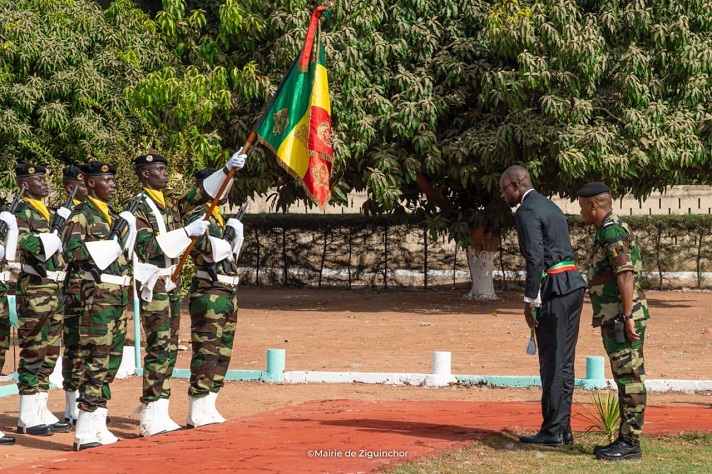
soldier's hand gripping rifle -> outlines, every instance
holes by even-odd
[[[24,186],[15,196],[12,202],[6,211],[11,214],[15,213],[20,203],[25,191]],[[0,238],[4,238],[8,230],[8,226],[6,222],[0,220]]]
[[[58,208],[53,217],[50,229],[50,232],[58,235],[62,234],[67,224],[67,219],[73,207],[73,201],[79,185],[75,185],[72,190],[68,198],[62,206]]]
[[[123,217],[119,217],[114,223],[109,236],[109,240],[117,239],[121,237],[125,231],[129,224],[127,220]],[[141,193],[134,197],[124,211],[134,215],[141,202],[145,199],[146,195]]]

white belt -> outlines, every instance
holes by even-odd
[[[176,265],[171,265],[170,267],[164,268],[159,268],[156,274],[160,277],[171,277],[174,271],[175,271]]]
[[[237,286],[239,283],[239,277],[235,276],[230,276],[217,274],[217,280],[218,282],[233,286]],[[212,277],[206,271],[202,270],[196,270],[196,277],[206,280],[212,280]]]
[[[131,276],[120,276],[102,273],[100,276],[101,278],[101,283],[109,283],[122,286],[129,286],[131,283]],[[84,279],[87,280],[94,281],[93,275],[89,272],[84,272]]]
[[[46,279],[51,280],[57,282],[63,282],[66,276],[66,271],[46,271]],[[40,276],[34,268],[27,264],[23,264],[22,267],[23,272],[36,276]]]
[[[8,270],[6,271],[0,272],[0,282],[7,282],[11,281],[12,275],[10,271]]]

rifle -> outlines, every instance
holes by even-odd
[[[125,219],[120,217],[120,218],[116,220],[112,226],[108,240],[111,240],[115,238],[120,238],[123,233],[128,225],[128,223]],[[140,203],[145,199],[146,195],[142,193],[140,193],[133,198],[124,210],[134,215]]]
[[[15,196],[11,204],[6,211],[13,215],[16,211],[24,194],[25,189],[23,186]],[[4,238],[7,233],[8,229],[7,223],[3,221],[0,221],[0,238]]]
[[[235,230],[231,227],[226,227],[223,234],[223,239],[230,242],[235,238]],[[241,206],[234,218],[240,221],[245,214],[248,207],[248,203],[247,202]]]
[[[51,225],[50,229],[50,233],[54,233],[59,236],[64,230],[66,226],[67,222],[66,218],[59,215],[59,213],[55,212]],[[78,187],[79,186],[75,185],[72,190],[66,202],[62,206],[71,211],[74,198],[76,194]]]

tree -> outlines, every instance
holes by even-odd
[[[18,162],[33,162],[48,166],[61,179],[61,167],[66,164],[79,164],[92,157],[113,161],[125,160],[129,150],[132,156],[137,145],[136,136],[141,133],[142,125],[131,112],[123,93],[123,88],[140,80],[146,72],[160,68],[172,58],[155,32],[154,24],[128,0],[116,0],[105,12],[90,0],[0,0],[0,144],[0,188],[14,188],[13,169]]]

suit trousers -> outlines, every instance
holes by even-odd
[[[542,394],[541,403],[543,419],[540,432],[549,435],[563,434],[569,429],[575,378],[574,372],[575,350],[577,342],[585,288],[581,288],[565,295],[555,295],[543,301],[538,316],[538,325],[535,332],[538,348]]]

